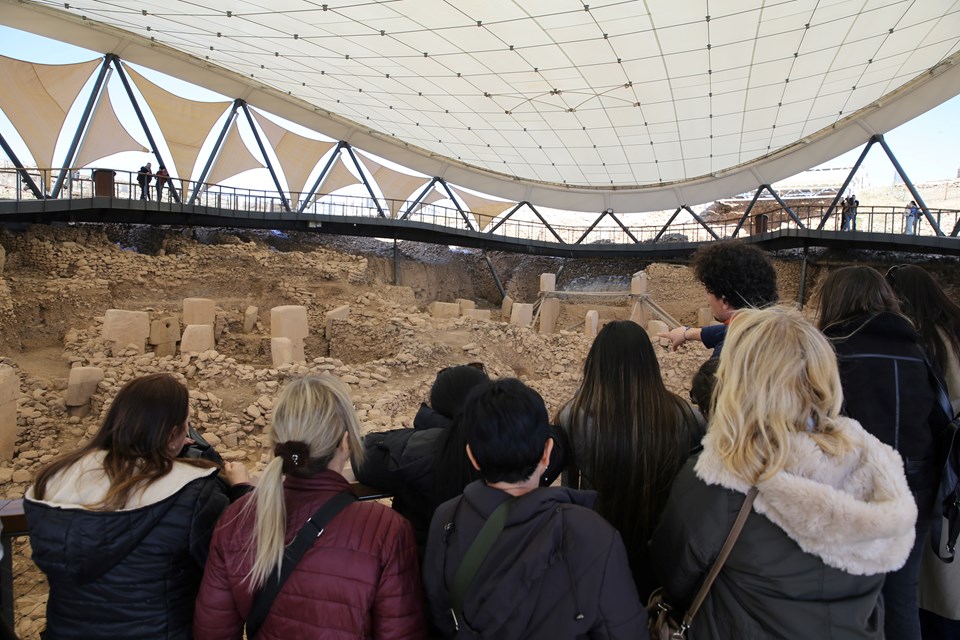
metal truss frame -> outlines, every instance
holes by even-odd
[[[268,155],[264,144],[247,105],[245,101],[238,99],[240,109],[244,112],[247,121],[253,133],[256,142],[269,172],[273,180],[285,211],[290,212],[292,211],[287,197],[280,183],[278,176]]]
[[[238,108],[241,106],[242,100],[236,99],[233,104],[210,154],[197,180],[188,204],[193,204],[198,196],[211,169],[222,151],[222,146],[231,125],[234,122]]]
[[[13,163],[22,179],[31,191],[36,199],[40,200],[44,199],[44,195],[31,176],[1,133],[0,134],[0,146]]]
[[[336,146],[331,152],[327,162],[310,189],[306,194],[302,194],[302,198],[298,209],[298,213],[304,212],[310,202],[314,197],[318,188],[340,154],[340,150],[347,144],[343,141],[339,141]]]
[[[367,189],[377,209],[379,217],[387,218],[388,217],[385,213],[380,203],[380,199],[375,193],[367,177],[363,167],[357,158],[352,146],[345,142],[341,143],[353,162],[362,182]]]

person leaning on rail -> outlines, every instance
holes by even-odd
[[[50,589],[46,613],[46,638],[72,638],[77,640],[131,638],[190,639],[195,601],[214,525],[229,501],[214,463],[204,460],[177,458],[189,438],[189,391],[170,374],[154,374],[132,380],[117,393],[98,432],[85,446],[50,463],[39,472],[24,501],[34,562],[46,574]],[[249,479],[242,463],[225,463],[226,480],[235,486]]]
[[[702,246],[693,254],[692,265],[695,275],[706,289],[708,305],[714,318],[723,324],[706,326],[701,328],[686,326],[677,327],[667,332],[659,333],[658,337],[670,339],[674,351],[687,341],[700,340],[705,347],[713,349],[712,358],[720,355],[728,324],[737,310],[744,308],[762,308],[778,302],[777,277],[772,261],[766,253],[754,246],[735,239],[718,241]]]

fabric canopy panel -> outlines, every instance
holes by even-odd
[[[441,192],[435,187],[430,192],[419,201],[416,208],[415,213],[419,213],[424,207],[435,203],[441,200],[450,198],[447,194]]]
[[[365,156],[363,162],[386,199],[391,213],[391,218],[396,218],[401,207],[417,187],[421,187],[429,178],[402,173],[388,168]]]
[[[294,193],[302,193],[306,186],[306,181],[320,159],[333,147],[337,146],[337,142],[323,141],[304,137],[285,129],[259,114],[255,111],[251,111],[254,118],[269,141],[278,159],[286,179],[288,189]]]
[[[236,120],[235,118],[214,165],[207,178],[208,184],[216,184],[245,171],[256,168],[260,168],[265,165],[253,155],[243,141],[240,135]]]
[[[38,167],[44,168],[53,167],[56,144],[67,115],[83,87],[99,64],[99,60],[67,65],[48,65],[31,63],[0,56],[0,106],[24,141]],[[45,180],[49,183],[49,172],[45,172]]]
[[[161,130],[172,155],[175,168],[167,167],[171,174],[175,174],[183,180],[190,180],[201,147],[216,122],[231,105],[231,102],[201,102],[184,99],[158,86],[125,65],[125,70],[131,77],[153,113]]]
[[[108,87],[101,97],[89,124],[76,159],[74,165],[78,167],[84,167],[97,160],[113,154],[128,151],[148,152],[146,148],[130,135],[120,122],[113,107]]]
[[[342,160],[342,156],[338,156],[324,178],[318,188],[314,199],[318,199],[324,195],[333,193],[343,188],[357,184],[361,184],[361,181],[351,173]]]
[[[475,217],[481,231],[495,218],[502,213],[516,204],[511,202],[491,200],[474,194],[469,193],[451,186],[451,191],[466,204]]]

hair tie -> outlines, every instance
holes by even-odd
[[[283,459],[283,473],[287,473],[307,466],[310,461],[310,452],[309,445],[300,441],[288,441],[274,445],[274,454]]]

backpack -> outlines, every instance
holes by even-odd
[[[960,530],[960,415],[954,416],[949,398],[939,374],[927,359],[927,365],[930,376],[933,380],[939,406],[949,422],[941,435],[937,440],[940,445],[939,449],[946,452],[940,479],[935,506],[935,514],[940,517],[935,519],[930,536],[931,545],[938,558],[945,563],[952,563],[956,555],[956,546]]]

